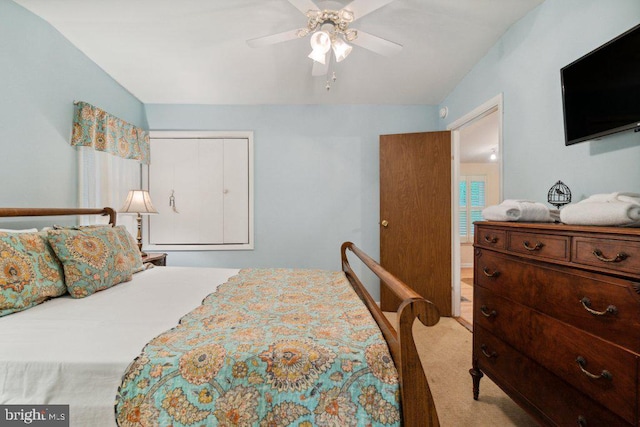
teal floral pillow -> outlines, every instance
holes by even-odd
[[[46,232],[14,233],[0,232],[0,317],[26,309],[41,303],[50,298],[60,296],[66,292],[64,281],[63,270],[48,241]]]
[[[132,273],[135,273],[144,270],[144,268],[141,254],[136,241],[133,237],[124,226],[116,226],[115,229],[117,235],[123,248],[125,254],[129,259],[132,266]]]
[[[132,265],[121,244],[115,228],[109,227],[96,227],[94,228],[48,230],[48,239],[58,259],[62,262],[66,287],[70,295],[75,298],[83,298],[122,282],[131,280]]]

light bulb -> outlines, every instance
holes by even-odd
[[[491,155],[490,156],[490,160],[495,161],[497,158],[497,154],[496,156],[495,150],[493,150]]]

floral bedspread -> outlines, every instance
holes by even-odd
[[[317,270],[279,269],[244,269],[207,297],[200,306],[182,318],[179,325],[155,338],[145,346],[141,354],[127,369],[116,399],[116,418],[119,426],[192,426],[213,425],[236,426],[337,426],[400,425],[398,376],[387,346],[375,322],[342,273]]]

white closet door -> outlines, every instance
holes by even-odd
[[[224,208],[223,231],[225,244],[240,244],[249,242],[249,198],[248,200],[249,186],[248,139],[224,139],[224,146]]]
[[[223,156],[224,146],[222,140],[176,139],[152,140],[153,163],[149,170],[149,192],[159,213],[150,217],[150,244],[223,244]]]
[[[223,191],[225,166],[224,161],[224,142],[220,139],[199,139],[199,145],[198,166],[199,164],[198,179],[199,183],[197,192],[192,197],[198,200],[199,226],[199,239],[191,241],[203,244],[217,244],[224,243],[223,221],[224,217],[224,206]]]
[[[151,150],[153,158],[153,165],[149,169],[149,191],[150,195],[158,214],[149,216],[149,242],[152,244],[165,244],[173,241],[175,237],[175,219],[171,212],[171,208],[169,205],[169,199],[175,187],[174,179],[175,175],[174,170],[174,163],[178,156],[173,154],[177,147],[176,140],[155,140],[151,141]],[[180,157],[186,157],[188,151],[187,147],[192,148],[192,146],[185,144],[180,151]]]
[[[234,245],[250,243],[249,160],[249,140],[244,138],[231,139],[199,138],[151,139],[151,150],[152,162],[149,168],[149,189],[152,200],[159,213],[149,217],[149,244],[154,245]]]

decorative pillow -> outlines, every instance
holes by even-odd
[[[121,244],[114,227],[98,227],[96,228],[84,228],[79,230],[67,229],[51,230],[47,231],[49,241],[56,255],[62,263],[64,271],[65,283],[70,295],[75,298],[81,298],[89,296],[98,291],[103,290],[125,281],[131,280],[132,265]]]
[[[63,277],[63,270],[48,241],[46,232],[17,233],[0,232],[0,316],[23,310],[41,303],[50,298],[60,296],[66,292]]]
[[[144,268],[141,254],[136,241],[133,237],[123,225],[114,227],[117,234],[121,244],[125,253],[129,259],[132,266],[132,274],[143,270]]]

